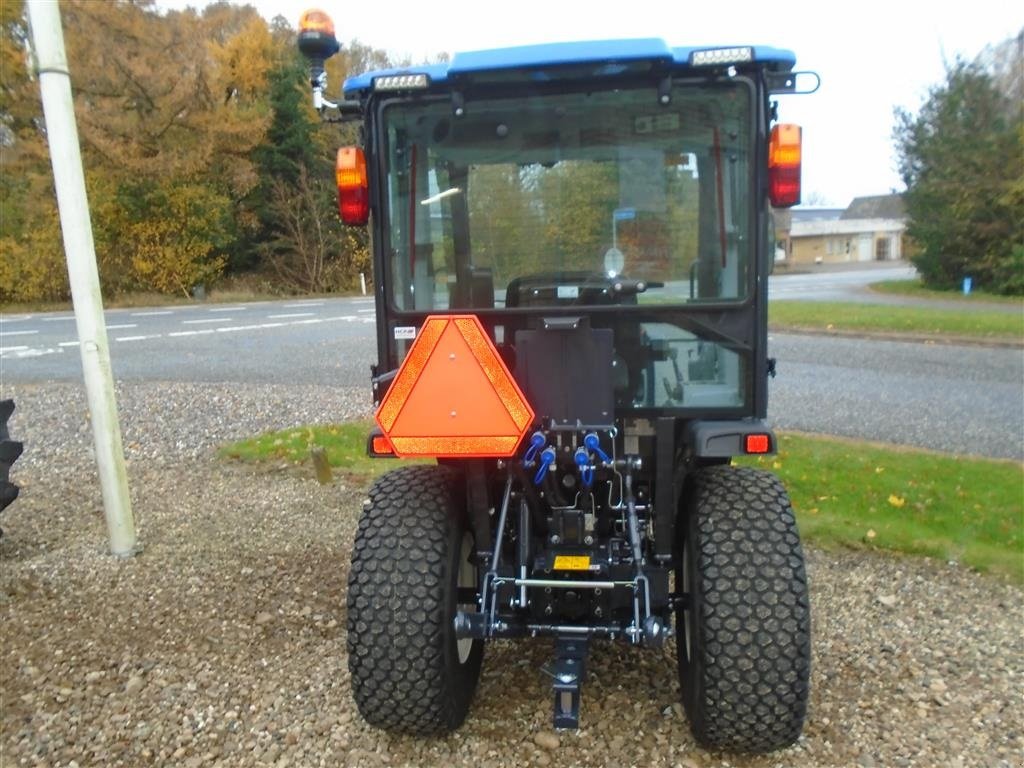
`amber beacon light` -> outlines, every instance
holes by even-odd
[[[315,82],[324,71],[324,61],[340,51],[340,45],[336,38],[334,24],[330,16],[321,10],[311,9],[303,12],[299,19],[298,46],[300,51],[310,62],[312,78]]]
[[[309,9],[302,13],[299,20],[299,46],[303,53],[310,55],[320,54],[323,58],[327,58],[337,52],[339,48],[335,35],[334,23],[328,14],[318,9]]]

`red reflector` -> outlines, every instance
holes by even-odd
[[[799,167],[793,168],[776,167],[770,170],[769,185],[769,193],[771,204],[776,208],[789,207],[798,204],[801,198],[801,172]]]
[[[372,450],[374,454],[382,454],[393,455],[393,451],[389,442],[385,436],[381,435],[375,435],[372,439]]]
[[[801,127],[791,124],[779,124],[772,128],[769,144],[768,159],[769,181],[769,196],[771,204],[776,207],[790,207],[800,202],[801,194]]]
[[[347,226],[362,226],[367,223],[369,214],[368,182],[365,156],[362,149],[355,147],[344,147],[338,150],[336,164],[336,178],[338,193],[340,218]]]
[[[770,437],[766,434],[750,434],[746,436],[745,445],[746,454],[762,454],[770,452]]]
[[[431,316],[427,318],[376,414],[376,420],[399,456],[448,457],[507,457],[512,455],[533,422],[534,413],[477,318],[471,315],[457,316]]]

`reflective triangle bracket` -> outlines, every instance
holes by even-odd
[[[472,315],[445,315],[427,317],[376,414],[376,421],[399,457],[511,457],[533,422],[535,414],[476,316]]]

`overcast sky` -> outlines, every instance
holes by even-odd
[[[1024,25],[1022,6],[1006,0],[937,1],[881,0],[840,3],[799,0],[684,2],[677,0],[621,0],[617,2],[578,2],[574,0],[518,0],[502,3],[472,0],[358,2],[273,0],[249,0],[268,19],[282,14],[295,26],[302,9],[319,6],[334,18],[338,38],[343,42],[353,39],[420,62],[438,54],[533,43],[614,38],[661,37],[672,46],[761,44],[794,50],[798,69],[814,70],[822,77],[821,89],[813,95],[780,97],[780,120],[802,124],[804,132],[803,200],[845,206],[854,197],[903,189],[896,171],[891,134],[897,105],[916,111],[932,86],[943,80],[945,63],[961,56],[971,59],[985,47],[1014,36]],[[165,8],[206,5],[204,0],[157,0]]]

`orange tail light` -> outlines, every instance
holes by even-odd
[[[801,127],[793,124],[778,124],[773,127],[770,137],[768,157],[769,183],[769,196],[771,204],[776,207],[790,207],[799,203],[801,198]]]
[[[336,165],[336,180],[338,189],[339,213],[344,224],[352,226],[362,226],[367,223],[369,214],[368,180],[365,156],[362,149],[355,147],[344,147],[338,150]]]
[[[399,457],[511,457],[534,421],[534,412],[475,315],[428,316],[377,412],[376,421]]]

